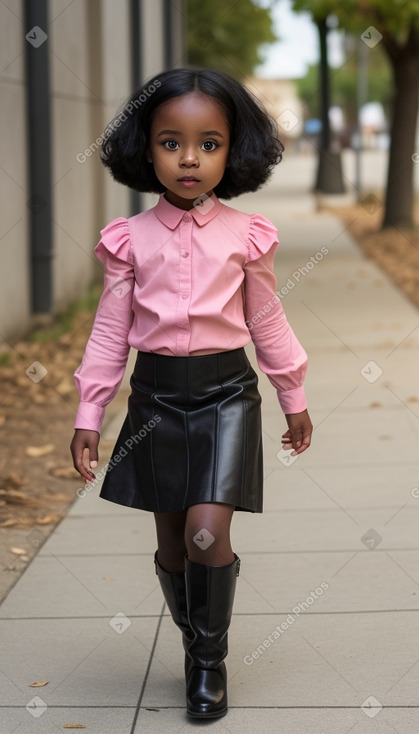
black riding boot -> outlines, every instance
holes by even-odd
[[[178,626],[182,633],[183,644],[186,654],[189,643],[194,639],[194,634],[191,629],[188,620],[186,596],[185,572],[168,572],[158,563],[157,550],[154,557],[155,568],[163,593],[165,600],[174,622]],[[185,655],[185,674],[186,676],[190,663],[189,655]]]
[[[193,718],[216,718],[227,714],[227,678],[224,660],[228,651],[227,636],[231,618],[237,577],[239,574],[240,560],[235,554],[235,561],[225,566],[208,566],[193,562],[186,558],[186,589],[189,624],[194,634],[193,640],[188,644],[187,651],[191,661],[187,677],[187,713]]]

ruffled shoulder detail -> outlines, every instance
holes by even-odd
[[[118,217],[110,222],[105,228],[100,231],[101,235],[101,240],[95,248],[95,254],[102,263],[106,260],[108,253],[113,255],[120,260],[132,264],[133,262],[131,246],[131,240],[128,220],[122,217]]]
[[[259,258],[269,250],[274,243],[278,243],[278,235],[276,227],[266,218],[259,214],[255,214],[250,217],[249,231],[247,240],[248,248],[248,261],[253,261]]]

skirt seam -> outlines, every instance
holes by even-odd
[[[190,478],[189,473],[189,468],[190,464],[189,459],[189,436],[188,415],[185,411],[184,420],[184,424],[186,440],[186,471],[185,492],[183,501],[183,505],[185,508],[187,499],[189,492],[189,482]]]
[[[244,416],[243,421],[243,449],[242,466],[242,470],[240,482],[240,491],[241,503],[243,506],[243,499],[244,501],[243,492],[244,484],[243,480],[245,475],[247,458],[247,443],[245,439],[247,435],[248,420],[248,401],[244,398],[242,403]]]
[[[150,451],[152,458],[151,467],[151,471],[153,479],[154,489],[154,494],[158,513],[160,510],[160,504],[157,489],[157,485],[155,469],[155,461],[154,446],[155,442],[151,431],[150,438]],[[156,408],[154,397],[156,391],[157,379],[156,371],[157,369],[157,364],[155,360],[154,365],[153,373],[154,385],[154,389],[152,397],[151,395],[151,400],[153,407],[153,419],[154,419]]]
[[[215,489],[216,485],[216,479],[218,475],[218,467],[219,445],[219,419],[220,405],[219,402],[216,406],[215,415],[215,438],[213,446],[214,456],[213,466],[213,470],[211,488],[211,501],[214,502]],[[218,383],[221,387],[224,396],[225,395],[225,391],[223,383],[221,379],[220,370],[220,356],[218,353],[217,358],[217,373]]]

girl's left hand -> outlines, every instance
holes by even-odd
[[[307,410],[302,412],[294,414],[288,414],[285,416],[290,430],[283,434],[282,439],[283,449],[286,450],[292,448],[291,457],[299,454],[306,450],[310,445],[311,441],[311,436],[314,429]]]

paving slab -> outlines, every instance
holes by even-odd
[[[372,719],[359,708],[345,707],[288,707],[254,707],[236,708],[231,705],[227,718],[212,722],[210,726],[211,734],[270,734],[277,732],[288,734],[344,734],[391,734],[399,732],[406,734],[417,734],[419,723],[419,715],[414,711],[407,709],[398,709],[382,708]],[[160,709],[156,711],[141,710],[137,722],[136,734],[150,734],[163,731],[167,734],[177,734],[196,731],[198,727],[196,723],[187,721],[183,709],[173,707],[169,709]]]
[[[229,634],[230,650],[228,658],[229,698],[232,706],[272,706],[319,707],[349,706],[356,708],[372,695],[383,705],[419,705],[417,682],[419,663],[419,622],[417,612],[406,612],[404,633],[392,634],[399,613],[386,612],[369,615],[352,613],[314,615],[307,613],[292,621],[289,615],[251,615],[235,617]],[[142,703],[144,707],[157,708],[163,696],[166,705],[177,705],[185,690],[182,675],[182,657],[179,653],[181,642],[172,633],[172,621],[166,617],[162,624]],[[274,630],[279,636],[278,640],[273,638]]]
[[[150,552],[155,546],[155,534],[154,519],[150,513],[132,509],[122,517],[120,511],[120,506],[114,503],[107,503],[112,505],[114,509],[102,516],[69,516],[66,521],[60,524],[54,533],[43,547],[43,554],[61,555],[70,553],[87,554],[93,551],[100,554],[118,552],[131,553]]]
[[[31,714],[26,708],[1,707],[1,713],[2,731],[6,734],[57,734],[57,732],[78,731],[74,729],[63,729],[64,725],[73,724],[79,724],[85,727],[85,731],[89,734],[101,734],[108,732],[115,734],[128,734],[131,730],[131,725],[136,707],[109,706],[109,708],[102,706],[97,707],[93,706],[85,707],[76,706],[72,707],[58,706],[49,706],[45,709],[41,706],[30,708]],[[40,714],[38,718],[34,718],[33,713]]]
[[[163,601],[162,593],[155,574],[152,555],[140,556],[136,554],[128,555],[120,553],[113,555],[109,554],[95,555],[72,555],[60,556],[43,554],[28,570],[12,597],[5,601],[0,611],[0,617],[63,618],[91,617],[109,619],[117,612],[122,611],[129,616],[154,616],[160,613]]]
[[[5,633],[2,641],[1,686],[1,705],[16,705],[25,706],[37,694],[49,705],[76,706],[136,706],[149,659],[158,622],[158,618],[132,618],[129,622],[119,615],[113,622],[108,618],[2,620],[2,626]],[[29,688],[34,681],[48,681],[48,685],[42,688]],[[22,645],[22,634],[26,640]]]
[[[391,519],[391,513],[388,509],[366,510],[362,509],[352,510],[350,515],[339,508],[327,511],[319,510],[301,511],[292,515],[276,511],[260,515],[254,515],[238,512],[232,523],[232,536],[236,550],[239,554],[244,550],[251,552],[315,552],[329,550],[371,553],[375,549],[380,550],[418,549],[417,522],[418,516],[406,510],[400,512]],[[375,528],[378,536],[374,542],[374,538],[365,537],[365,533]]]

